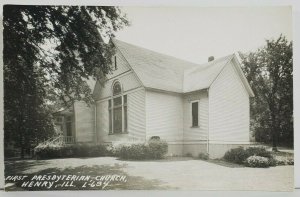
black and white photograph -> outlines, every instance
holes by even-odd
[[[5,4],[3,8],[3,47],[4,159],[5,191],[115,190],[189,190],[254,191],[294,191],[294,135],[293,92],[293,43],[292,6],[210,6],[169,6],[49,5],[31,5]]]

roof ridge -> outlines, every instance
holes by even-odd
[[[211,64],[213,64],[226,59],[231,59],[234,55],[234,53],[232,54],[220,57],[216,59],[215,59],[212,61],[200,64],[200,66],[205,65],[205,68],[209,66]]]
[[[149,51],[156,54],[169,57],[177,60],[185,62],[190,64],[194,64],[196,66],[200,66],[201,64],[189,61],[190,60],[181,59],[177,57],[163,53],[155,51],[151,49],[146,48],[141,46],[129,43],[115,38],[112,38],[113,41],[121,42],[125,44],[129,45],[133,47],[138,48]]]
[[[113,38],[111,40],[132,70],[136,77],[145,88],[150,88],[179,93],[184,93],[188,91],[192,91],[209,87],[224,65],[234,57],[234,54],[232,54],[218,58],[213,61],[200,64],[190,62],[186,60],[183,60],[173,56],[161,53],[139,46]]]
[[[227,64],[233,59],[234,55],[235,54],[231,54],[217,59],[213,61],[209,62],[208,61],[202,69],[200,68],[202,67],[188,69],[184,71],[184,84],[183,89],[185,93],[188,92],[194,91],[200,89],[209,88],[219,75]],[[202,81],[199,81],[199,77],[202,78]],[[199,83],[194,83],[197,81]]]
[[[234,52],[233,54],[221,57],[218,58],[212,61],[200,64],[199,67],[193,67],[185,70],[184,73],[188,72],[192,72],[194,70],[198,70],[196,69],[202,68],[202,70],[208,69],[211,65],[215,64],[226,59],[230,59],[234,56]]]

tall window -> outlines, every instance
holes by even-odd
[[[119,133],[126,132],[127,130],[127,95],[123,95],[122,92],[121,85],[119,82],[115,82],[113,86],[112,91],[112,99],[108,100],[109,118],[109,132],[112,133]]]
[[[192,127],[197,127],[199,126],[198,121],[198,103],[199,103],[197,100],[196,102],[192,102]]]

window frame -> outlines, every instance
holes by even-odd
[[[198,128],[200,127],[200,123],[199,118],[200,117],[199,114],[200,109],[199,111],[200,106],[199,103],[200,105],[200,100],[194,100],[190,102],[190,106],[191,112],[190,110],[191,124],[191,128]],[[193,103],[198,103],[197,106],[198,104],[197,113],[197,125],[194,125],[193,112]]]
[[[122,85],[119,81],[115,81],[112,85],[112,89],[111,92],[112,92],[111,96],[108,101],[108,107],[109,129],[109,133],[110,135],[121,134],[127,134],[128,132],[128,99],[127,94],[124,94]],[[117,108],[121,108],[122,120],[122,125],[121,132],[115,132],[114,129],[114,109],[116,109]],[[119,84],[121,89],[120,93],[116,94],[114,94],[114,88],[117,83]],[[118,98],[121,97],[121,105],[115,106],[114,105],[114,99]],[[126,108],[126,125],[125,122],[125,106]],[[124,103],[125,98],[126,96],[126,103]]]

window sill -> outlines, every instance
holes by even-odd
[[[192,126],[189,128],[201,128],[198,126]]]
[[[117,135],[128,134],[128,132],[114,133],[110,132],[110,133],[107,134],[110,135]]]

